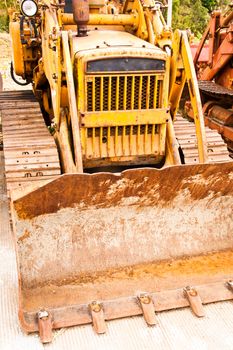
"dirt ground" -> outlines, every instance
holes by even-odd
[[[28,85],[24,87],[16,84],[12,79],[10,73],[10,66],[12,58],[11,51],[11,42],[10,35],[7,33],[0,33],[0,71],[2,75],[3,81],[3,89],[6,90],[15,90],[30,89],[30,85]]]

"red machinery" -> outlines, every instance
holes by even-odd
[[[228,146],[230,152],[233,156],[233,67],[233,3],[231,3],[227,11],[224,14],[220,11],[213,11],[208,25],[198,46],[192,45],[194,61],[199,81],[199,87],[201,92],[205,122],[210,128],[215,129],[221,134]],[[192,113],[189,103],[186,103],[186,110],[191,117]]]

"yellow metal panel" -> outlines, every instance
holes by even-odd
[[[147,140],[148,142],[148,125],[145,125],[144,141],[144,150],[145,154],[147,154],[148,144]]]
[[[107,154],[109,157],[111,150],[111,138],[110,131],[110,127],[108,127],[107,134]]]
[[[168,57],[166,61],[166,71],[164,76],[164,80],[162,86],[162,92],[161,107],[167,107],[169,104],[168,100],[169,90],[170,71],[170,57]]]
[[[169,116],[169,113],[167,113],[167,109],[163,108],[163,109],[140,110],[126,111],[117,111],[117,119],[116,116],[116,111],[96,112],[87,112],[82,114],[82,125],[86,127],[101,127],[129,125],[157,124],[161,124],[165,123]]]
[[[20,38],[20,25],[19,21],[15,22],[10,22],[9,27],[11,37],[13,42],[12,41],[13,59],[13,65],[15,73],[20,76],[24,76],[25,72],[24,61],[23,49]]]
[[[133,152],[132,147],[133,133],[133,127],[131,124],[130,128],[130,132],[129,141],[130,152],[129,152],[131,156]]]
[[[137,154],[140,154],[140,124],[137,128],[137,138],[136,142],[137,146]]]
[[[138,29],[139,21],[139,16],[137,12],[133,13],[135,14],[97,14],[91,13],[89,14],[89,18],[88,25],[126,25],[133,26],[135,30],[137,27]],[[65,25],[70,25],[75,24],[74,19],[72,14],[63,13],[61,16],[62,22]]]
[[[100,152],[100,157],[102,157],[102,143],[103,133],[103,129],[104,128],[100,127],[100,131],[99,142],[99,147],[100,151],[99,154]]]
[[[154,150],[155,146],[154,148],[155,142],[155,125],[152,125],[152,129],[151,142],[151,153],[154,153]]]
[[[163,154],[165,154],[165,148],[166,136],[166,132],[167,126],[166,124],[162,124],[161,126],[160,124],[159,138],[159,142],[160,152]]]
[[[80,136],[81,138],[81,142],[82,154],[85,154],[86,152],[86,146],[85,148],[86,141],[85,132],[85,128],[81,128]]]
[[[110,164],[106,158],[118,157],[119,161],[128,157],[143,156],[147,155],[155,157],[154,156],[164,155],[164,149],[160,149],[159,140],[160,136],[158,132],[152,134],[152,125],[148,126],[135,126],[134,132],[132,127],[116,127],[112,132],[110,128],[96,128],[96,133],[94,134],[91,128],[82,128],[82,137],[87,138],[83,142],[84,145],[83,150],[83,154],[87,160],[101,159],[100,163]],[[152,146],[152,139],[154,143]]]
[[[118,128],[116,125],[115,130],[115,154],[117,157],[118,153]]]
[[[76,55],[78,68],[78,82],[77,86],[78,108],[81,118],[81,128],[86,131],[81,133],[85,139],[81,141],[85,147],[83,150],[84,163],[86,167],[96,166],[111,165],[111,162],[121,163],[128,162],[132,164],[143,162],[148,158],[149,162],[159,162],[165,153],[165,141],[166,123],[170,116],[167,106],[162,109],[159,98],[162,93],[164,76],[164,72],[149,72],[146,74],[134,74],[129,72],[109,73],[101,73],[89,74],[85,73],[85,67],[88,60],[87,56],[83,57]],[[160,124],[164,125],[162,135],[160,135]],[[164,140],[159,141],[162,136]]]

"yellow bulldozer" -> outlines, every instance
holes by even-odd
[[[99,0],[73,0],[64,2],[60,0],[21,0],[19,12],[11,13],[10,26],[13,53],[12,74],[15,81],[18,75],[32,85],[32,90],[2,92],[0,96],[7,189],[10,199],[13,231],[17,256],[19,283],[19,317],[22,328],[27,332],[39,332],[42,342],[51,342],[53,329],[82,324],[92,323],[97,333],[105,333],[107,320],[142,314],[149,325],[157,324],[156,312],[190,306],[195,315],[204,316],[204,304],[233,298],[232,268],[233,250],[233,223],[232,219],[233,165],[221,136],[214,130],[205,129],[198,87],[186,32],[177,30],[173,32],[166,24],[160,3],[153,0],[126,0],[119,10]],[[195,120],[191,123],[177,114],[183,89],[187,81]]]

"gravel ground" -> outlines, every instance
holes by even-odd
[[[10,73],[10,64],[12,59],[11,52],[11,42],[10,35],[7,33],[0,33],[0,71],[2,75],[3,81],[3,90],[15,90],[30,89],[30,85],[25,86],[21,86],[15,83],[12,79]]]

